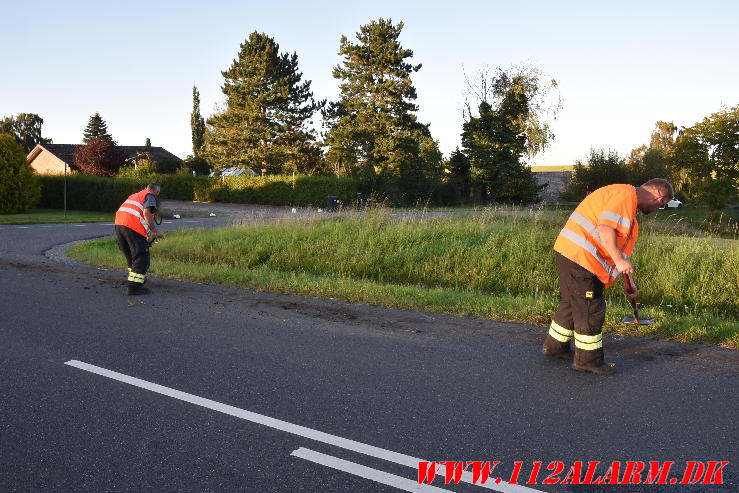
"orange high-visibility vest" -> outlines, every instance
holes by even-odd
[[[135,231],[145,237],[148,237],[149,227],[144,217],[144,205],[147,195],[151,194],[150,189],[145,189],[129,196],[125,202],[120,207],[116,213],[115,218],[115,225],[125,226]]]
[[[637,201],[636,189],[632,185],[616,184],[599,188],[586,197],[570,216],[555,242],[554,250],[596,275],[607,286],[611,285],[619,274],[614,262],[602,245],[597,226],[603,225],[615,228],[618,247],[627,255],[631,254],[638,235],[639,227],[636,219]]]

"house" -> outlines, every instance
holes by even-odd
[[[73,159],[74,150],[79,144],[37,144],[27,156],[27,161],[38,174],[65,174],[65,165],[68,172],[78,171]],[[181,163],[181,159],[161,147],[137,146],[118,146],[123,152],[127,162],[134,162],[150,154],[153,161],[161,162],[174,161]]]

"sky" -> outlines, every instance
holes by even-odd
[[[91,115],[98,112],[107,123],[109,132],[120,145],[144,145],[146,139],[183,158],[192,151],[190,124],[193,84],[201,93],[201,113],[206,118],[224,104],[222,71],[229,68],[249,34],[256,30],[274,38],[282,52],[297,53],[300,70],[318,99],[336,100],[340,93],[331,70],[342,61],[337,53],[342,34],[355,41],[359,27],[381,17],[405,24],[399,42],[414,53],[412,63],[423,65],[412,77],[417,90],[418,120],[427,124],[447,157],[461,142],[464,103],[468,100],[466,78],[474,78],[481,70],[525,64],[539,68],[545,80],[556,79],[563,106],[551,126],[556,136],[547,150],[533,158],[532,165],[564,165],[587,159],[590,148],[614,150],[627,157],[630,150],[648,142],[656,120],[669,121],[688,127],[717,111],[739,104],[739,2],[735,0],[609,1],[403,1],[201,1],[19,1],[4,2],[0,14],[0,27],[5,43],[0,55],[0,118],[22,112],[39,114],[44,120],[42,134],[56,143],[78,144]]]

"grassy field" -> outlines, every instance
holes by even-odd
[[[201,230],[172,233],[154,247],[152,272],[158,276],[199,281],[260,290],[337,298],[354,302],[546,325],[557,304],[558,289],[551,245],[569,212],[565,211],[489,209],[473,216],[450,216],[425,220],[392,218],[381,211],[364,216],[308,222],[293,221],[216,230]],[[739,246],[736,240],[713,237],[702,231],[700,237],[679,229],[678,219],[652,218],[642,223],[642,233],[634,256],[643,315],[659,321],[648,328],[621,325],[620,319],[631,310],[621,291],[621,281],[608,290],[609,311],[605,329],[614,333],[647,335],[689,342],[702,341],[739,349],[739,309],[736,295],[739,284]],[[113,241],[106,240],[77,245],[69,254],[76,259],[122,269],[126,266]]]
[[[0,214],[0,224],[39,224],[62,223],[97,222],[106,222],[113,221],[114,217],[114,213],[107,213],[91,211],[76,211],[67,210],[65,219],[64,211],[56,209],[32,209],[30,212],[22,214]]]

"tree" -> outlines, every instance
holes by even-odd
[[[650,140],[650,148],[659,150],[668,151],[673,148],[675,141],[675,137],[678,131],[678,129],[673,122],[658,121],[655,125],[655,129],[652,134]]]
[[[608,151],[591,149],[587,162],[576,161],[571,181],[563,196],[566,200],[579,201],[596,189],[607,185],[621,183],[629,183],[630,174],[625,160],[617,152],[609,150]]]
[[[690,127],[682,129],[674,144],[674,150],[670,156],[670,162],[677,178],[675,185],[685,193],[690,200],[720,208],[732,203],[739,203],[739,105],[712,114]]]
[[[37,204],[40,198],[40,185],[37,178],[26,159],[26,153],[23,147],[17,141],[15,136],[7,133],[0,133],[0,214],[17,213],[23,213]]]
[[[222,72],[225,82],[222,89],[226,97],[226,109],[208,119],[203,156],[217,169],[232,166],[267,168],[271,173],[312,172],[320,165],[320,150],[315,142],[316,134],[309,126],[309,119],[323,106],[323,102],[316,102],[310,89],[311,81],[302,81],[302,74],[298,69],[297,54],[279,53],[279,45],[268,35],[254,31],[241,46],[238,57],[227,71]]]
[[[411,201],[427,191],[429,184],[441,173],[441,156],[438,151],[438,143],[432,139],[428,126],[417,122],[416,90],[411,81],[411,74],[420,70],[421,65],[412,65],[408,60],[414,55],[411,50],[403,48],[398,40],[403,27],[402,21],[395,26],[390,19],[386,20],[381,18],[361,27],[356,35],[358,43],[350,42],[345,35],[341,37],[339,55],[343,56],[343,63],[334,68],[333,76],[340,81],[341,94],[338,101],[331,104],[324,113],[324,124],[327,129],[324,145],[328,147],[326,159],[336,174],[355,176],[365,190],[377,190],[392,184],[396,191],[405,194],[405,201]]]
[[[122,152],[109,137],[96,137],[89,140],[87,144],[75,147],[73,155],[74,164],[84,173],[103,176],[113,176],[117,174],[120,168],[124,163],[125,156]]]
[[[205,122],[200,112],[200,96],[196,86],[193,86],[193,109],[191,115],[191,130],[192,140],[193,156],[197,157],[202,153],[205,143]]]
[[[151,147],[151,142],[150,138],[147,137],[145,141],[145,147]]]
[[[14,117],[4,117],[0,123],[0,133],[7,133],[13,135],[27,154],[38,144],[51,144],[53,140],[44,138],[41,136],[43,120],[39,115],[31,113],[20,113]]]
[[[538,69],[517,69],[510,74],[500,69],[490,79],[487,71],[482,71],[480,87],[473,95],[481,101],[477,107],[477,117],[473,114],[470,104],[467,105],[462,135],[462,142],[465,155],[469,158],[471,179],[482,199],[497,202],[520,202],[529,203],[538,200],[538,194],[541,189],[529,167],[523,162],[524,156],[532,156],[546,148],[553,137],[549,125],[543,117],[549,110],[545,108],[546,94],[557,85],[553,79],[548,85],[541,83]],[[560,105],[557,100],[555,114]]]
[[[470,162],[468,157],[457,147],[451,154],[445,165],[445,170],[449,177],[449,181],[454,183],[458,187],[460,198],[464,200],[470,198],[471,187],[470,168]]]
[[[93,139],[100,137],[104,137],[110,140],[115,146],[115,142],[112,138],[112,136],[108,133],[107,124],[101,117],[97,112],[91,116],[86,128],[83,130],[83,141],[86,145]]]

